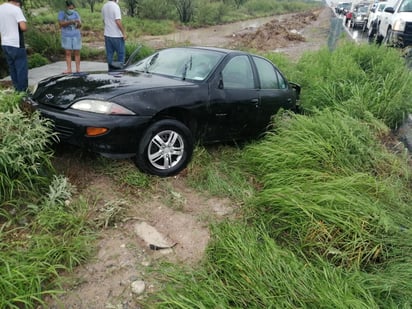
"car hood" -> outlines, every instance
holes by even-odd
[[[61,108],[66,108],[75,102],[85,98],[90,99],[103,100],[121,103],[120,97],[131,92],[137,92],[145,90],[152,90],[156,88],[181,87],[193,85],[193,82],[175,79],[162,76],[143,73],[136,73],[126,72],[118,73],[97,72],[93,73],[87,73],[79,75],[58,75],[40,81],[36,90],[32,97],[37,102],[41,104],[50,105]]]

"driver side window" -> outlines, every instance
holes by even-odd
[[[236,56],[229,61],[223,70],[222,73],[224,88],[229,89],[253,89],[255,84],[254,81],[252,68],[248,56]]]

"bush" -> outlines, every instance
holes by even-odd
[[[71,269],[85,260],[93,249],[91,229],[88,223],[88,204],[81,200],[73,202],[71,198],[74,189],[64,177],[55,176],[51,161],[52,153],[48,148],[54,136],[51,131],[49,122],[41,118],[39,114],[25,115],[17,108],[22,96],[4,90],[0,94],[0,220],[0,308],[36,308],[43,304],[44,296],[58,294],[55,281],[61,271]]]
[[[170,4],[170,1],[164,0],[157,1],[155,2],[151,0],[142,0],[139,6],[139,11],[138,13],[140,18],[146,19],[157,20],[172,19],[176,16],[172,13],[174,13],[175,7]]]
[[[48,188],[49,182],[49,178],[53,170],[51,163],[51,153],[47,148],[51,141],[52,134],[48,121],[43,119],[37,114],[33,114],[30,118],[25,115],[19,110],[10,106],[10,102],[18,103],[20,98],[18,95],[12,95],[2,92],[0,98],[0,102],[9,102],[8,105],[1,104],[0,117],[0,160],[0,211],[3,210],[3,205],[12,205],[17,208],[27,200],[39,198]]]
[[[205,2],[201,2],[198,7],[195,14],[194,19],[194,23],[200,25],[213,25],[217,24],[222,23],[224,17],[229,9],[228,6],[220,2],[213,2],[209,3]]]
[[[49,60],[38,53],[34,53],[34,54],[28,56],[28,65],[29,69],[39,67],[45,65],[49,63]]]
[[[60,33],[58,32],[39,31],[34,29],[30,29],[32,30],[28,30],[26,37],[26,42],[28,45],[29,50],[33,53],[38,53],[50,59],[53,56],[63,54],[63,51],[61,45]]]

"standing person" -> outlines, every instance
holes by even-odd
[[[27,29],[26,19],[21,9],[22,4],[21,0],[9,0],[8,2],[0,5],[0,30],[2,47],[9,69],[12,82],[16,91],[26,91],[28,87],[28,70],[27,53],[25,47],[23,34]]]
[[[75,5],[69,0],[66,3],[66,11],[60,11],[58,15],[58,21],[61,28],[61,41],[62,47],[65,51],[65,57],[67,69],[62,73],[68,74],[72,73],[72,68],[71,64],[72,60],[72,54],[74,54],[75,64],[77,73],[81,72],[80,71],[80,51],[82,44],[80,29],[81,25],[81,19],[79,13],[75,9]]]
[[[124,28],[122,24],[121,17],[121,11],[119,6],[116,0],[108,0],[104,5],[102,9],[102,14],[104,25],[104,32],[106,55],[109,71],[111,70],[114,56],[115,52],[117,55],[117,61],[123,64],[125,60],[125,44],[126,36]]]

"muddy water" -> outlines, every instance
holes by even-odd
[[[274,19],[280,19],[288,15],[278,15],[269,17],[253,19],[229,24],[212,26],[211,27],[195,29],[181,30],[175,33],[159,36],[142,36],[140,39],[148,45],[155,48],[165,47],[182,43],[189,45],[198,45],[220,47],[226,47],[231,40],[239,33],[253,31],[262,25]]]

